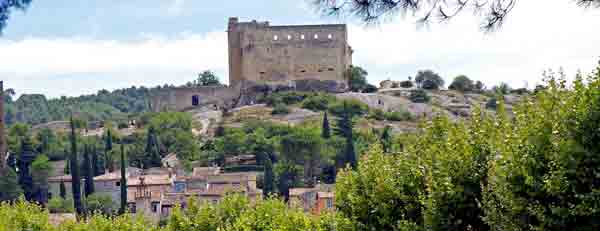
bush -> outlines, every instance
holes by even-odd
[[[289,108],[285,105],[280,103],[280,104],[275,105],[271,113],[273,115],[277,115],[288,114],[290,112]]]
[[[497,99],[494,97],[493,97],[489,99],[488,100],[486,103],[486,107],[487,109],[491,109],[496,110],[497,106]]]
[[[436,90],[440,88],[440,85],[434,81],[432,80],[424,80],[422,83],[421,88],[429,90]]]
[[[73,201],[72,199],[64,199],[58,196],[57,196],[55,197],[54,197],[48,201],[47,207],[51,213],[72,213],[74,212]]]
[[[279,92],[271,94],[264,98],[260,99],[259,100],[260,103],[264,103],[268,105],[269,106],[273,106],[279,104],[292,105],[300,102],[311,95],[313,94],[309,93],[300,92],[292,91],[286,91],[284,92]]]
[[[374,109],[369,111],[368,118],[378,120],[384,120],[385,118],[385,112],[383,110],[379,109]]]
[[[520,88],[511,90],[510,91],[511,94],[516,94],[521,95],[528,94],[531,92],[526,88]]]
[[[406,80],[405,81],[401,81],[399,85],[400,87],[405,88],[412,88],[414,85],[412,81]]]
[[[414,90],[410,92],[409,98],[412,102],[417,103],[425,103],[429,102],[431,98],[430,97],[426,91],[419,89],[418,90]]]
[[[86,203],[88,211],[96,213],[100,213],[108,215],[112,214],[114,211],[114,204],[110,195],[103,194],[97,193],[96,193],[89,195],[86,199]]]
[[[363,115],[367,113],[369,109],[368,105],[358,100],[354,99],[345,99],[347,100],[343,100],[337,101],[329,107],[329,111],[333,114],[338,116],[342,114],[343,110],[343,103],[346,102],[352,116],[358,116]]]
[[[224,172],[228,173],[235,172],[260,172],[264,171],[264,166],[260,165],[236,165],[232,166],[227,166],[223,168]]]
[[[329,104],[336,101],[335,97],[330,95],[324,94],[318,94],[309,97],[303,100],[302,103],[301,107],[307,109],[315,111],[322,111],[327,110]]]
[[[413,118],[412,114],[409,112],[404,110],[402,111],[398,111],[386,112],[384,113],[384,117],[386,120],[393,121],[405,121],[412,120]]]

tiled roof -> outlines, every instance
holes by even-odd
[[[289,195],[292,196],[300,196],[305,193],[313,191],[317,191],[317,189],[315,188],[290,188],[289,191]]]
[[[144,184],[147,185],[169,185],[172,183],[170,178],[168,174],[166,175],[146,175],[133,177],[129,177],[127,181],[127,185],[130,186],[137,186],[141,185],[141,178],[145,179],[144,180]]]
[[[194,168],[193,169],[192,176],[195,177],[212,175],[216,175],[220,173],[221,169],[218,167],[196,167]]]
[[[321,198],[334,198],[334,193],[332,192],[317,192],[318,197]]]

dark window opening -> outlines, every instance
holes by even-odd
[[[152,202],[151,205],[151,209],[153,213],[154,213],[158,212],[159,202]]]
[[[318,72],[323,72],[323,70],[321,69],[319,69]]]
[[[120,182],[118,180],[115,184],[116,186],[120,186]]]
[[[199,104],[199,97],[197,95],[193,95],[195,96],[192,96],[192,106],[198,106]]]
[[[328,68],[328,71],[334,71],[334,68]]]
[[[264,71],[262,71],[258,73],[262,74],[266,74],[265,73]]]
[[[306,70],[302,70],[299,72],[304,73],[306,72]]]

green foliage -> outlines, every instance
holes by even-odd
[[[331,113],[337,116],[341,116],[342,114],[346,114],[346,113],[352,117],[357,116],[365,115],[369,110],[369,109],[368,105],[358,100],[354,99],[347,99],[343,100],[337,101],[336,102],[331,105],[330,104],[329,110]]]
[[[452,83],[448,86],[449,89],[464,92],[468,92],[474,90],[475,86],[475,85],[471,79],[464,75],[460,75],[456,77],[455,77]]]
[[[217,86],[221,85],[219,79],[214,72],[210,71],[211,70],[206,70],[199,74],[197,80],[196,80],[192,83],[188,83],[188,85],[197,86]]]
[[[438,89],[444,86],[444,81],[442,77],[438,74],[434,72],[431,70],[425,70],[421,71],[418,71],[417,76],[416,74],[415,80],[417,84],[420,88],[431,90],[436,89]]]
[[[58,230],[49,223],[48,211],[44,210],[38,205],[27,202],[22,198],[12,204],[3,201],[0,205],[0,230],[5,231],[13,230],[18,231],[32,230],[41,231],[51,231]]]
[[[503,82],[498,85],[493,87],[492,86],[492,91],[497,94],[504,95],[509,94],[511,90],[510,86],[506,83]]]
[[[329,122],[327,114],[327,112],[324,112],[322,124],[321,133],[321,137],[325,139],[327,139],[331,137],[330,125]]]
[[[98,193],[94,193],[86,197],[86,207],[88,211],[88,212],[95,213],[101,213],[107,215],[111,215],[114,211],[114,204],[110,195]]]
[[[286,105],[290,105],[298,103],[302,101],[308,97],[312,95],[312,93],[299,92],[293,91],[285,91],[283,92],[278,92],[270,94],[267,96],[263,98],[259,99],[259,102],[264,103],[270,106],[273,106],[277,104],[282,103]]]
[[[89,196],[94,193],[95,189],[94,188],[94,178],[93,169],[91,165],[90,150],[89,145],[85,144],[87,145],[84,145],[84,158],[83,162],[84,176],[85,182],[84,186],[85,194],[86,197]]]
[[[34,185],[33,178],[31,174],[31,164],[35,159],[37,155],[34,151],[29,136],[25,136],[21,142],[21,152],[19,156],[18,162],[19,176],[19,183],[23,190],[26,199],[29,201],[33,200],[35,195],[35,190]]]
[[[303,108],[315,111],[322,111],[327,110],[327,109],[331,103],[335,102],[336,100],[335,96],[334,96],[327,94],[322,93],[320,94],[316,94],[308,97],[303,100],[301,106]]]
[[[120,203],[119,214],[124,214],[126,210],[127,206],[127,185],[126,172],[126,168],[127,164],[126,163],[125,156],[124,145],[121,145],[120,152],[121,156],[120,157],[120,171],[121,175],[120,184]]]
[[[264,169],[264,177],[262,191],[263,189],[263,196],[264,198],[268,198],[271,194],[275,192],[275,183],[273,167],[272,162],[270,158],[267,158],[265,162]]]
[[[418,89],[410,92],[409,98],[412,102],[417,103],[426,103],[430,101],[431,99],[431,98],[426,91],[419,89]]]
[[[70,170],[72,178],[72,192],[75,210],[78,215],[84,215],[83,207],[81,199],[81,192],[79,168],[76,166],[79,166],[78,156],[77,149],[77,144],[75,126],[74,122],[71,116],[70,125],[70,131],[71,129],[70,138],[71,149],[70,158],[70,166],[71,166]]]
[[[347,71],[346,75],[349,80],[349,83],[350,91],[357,92],[361,92],[368,87],[368,83],[366,79],[368,72],[362,68],[357,66],[351,66]]]
[[[18,183],[17,175],[13,169],[9,168],[0,169],[0,201],[12,201],[16,200],[19,196],[23,194],[23,191]]]
[[[73,203],[72,199],[65,199],[61,197],[52,197],[54,198],[50,199],[47,205],[48,210],[52,213],[73,213],[74,211]]]
[[[351,101],[343,101],[341,108],[338,113],[339,118],[337,120],[335,131],[338,135],[345,138],[346,142],[343,154],[343,158],[341,158],[341,162],[338,163],[338,166],[342,167],[349,163],[352,168],[355,168],[357,165],[357,159],[354,147],[353,130],[354,125],[352,120],[353,116],[357,115],[356,104],[352,104]]]
[[[281,115],[288,114],[290,112],[289,108],[285,105],[281,103],[279,103],[275,105],[271,113],[273,115]]]
[[[258,165],[235,165],[231,166],[225,166],[223,169],[224,172],[260,172],[264,170],[264,166]]]

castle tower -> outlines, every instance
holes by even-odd
[[[241,81],[242,75],[242,56],[241,39],[241,35],[238,29],[238,18],[234,17],[230,17],[228,25],[228,42],[229,64],[229,85],[236,88]]]

